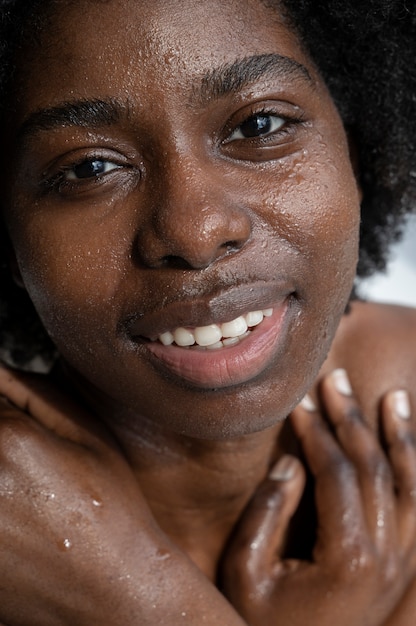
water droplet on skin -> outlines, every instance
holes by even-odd
[[[56,499],[56,495],[55,493],[43,492],[43,494],[45,498],[46,501],[54,500]]]
[[[385,524],[385,518],[383,513],[379,512],[377,516],[377,527],[380,528],[384,528]]]
[[[353,558],[355,559],[352,559],[349,565],[350,565],[350,571],[354,572],[355,571],[356,571],[359,565],[359,559]]]
[[[58,548],[63,552],[65,552],[71,549],[72,547],[72,543],[70,539],[66,538],[59,542],[58,543]]]

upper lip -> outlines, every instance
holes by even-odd
[[[179,300],[175,300],[142,315],[136,314],[131,315],[126,324],[128,334],[132,337],[140,337],[154,340],[161,334],[179,327],[194,327],[229,321],[250,311],[261,310],[278,305],[287,299],[289,295],[294,294],[294,288],[286,282],[271,279],[266,281],[258,281],[218,290],[209,294],[202,296]]]

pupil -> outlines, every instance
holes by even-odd
[[[104,165],[103,161],[97,160],[91,161],[86,161],[74,167],[74,172],[77,178],[87,178],[96,176],[104,173]]]
[[[271,123],[269,116],[262,116],[258,115],[252,117],[242,124],[241,129],[243,133],[246,137],[255,137],[259,135],[268,133],[270,131]]]

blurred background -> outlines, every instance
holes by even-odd
[[[378,274],[371,278],[361,282],[359,289],[359,295],[364,298],[375,301],[393,303],[414,306],[416,307],[416,215],[411,215],[405,227],[404,232],[404,236],[401,242],[392,247],[391,251],[390,260],[385,274]]]

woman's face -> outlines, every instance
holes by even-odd
[[[312,382],[326,354],[350,292],[357,261],[359,200],[343,127],[326,88],[296,38],[276,12],[257,0],[201,0],[86,1],[62,2],[37,44],[21,52],[16,83],[18,102],[9,130],[5,215],[23,281],[47,329],[81,384],[101,391],[109,405],[128,408],[139,426],[146,421],[179,433],[208,438],[232,437],[267,427],[284,418]],[[193,347],[176,345],[197,340]]]

